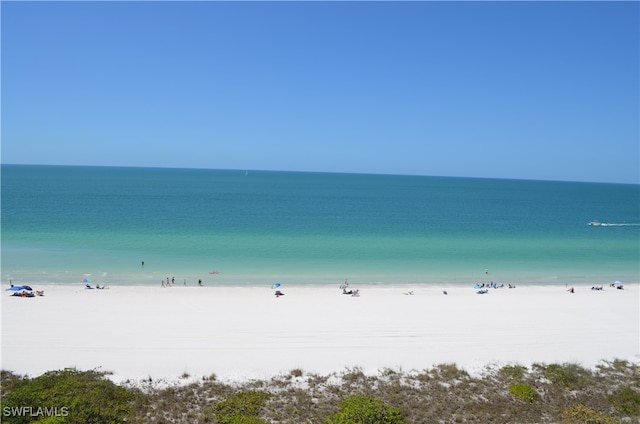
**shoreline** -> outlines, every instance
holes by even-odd
[[[376,285],[354,283],[350,287],[360,289],[359,298],[341,294],[338,284],[320,286],[285,284],[279,289],[286,294],[276,298],[269,286],[176,286],[163,289],[159,286],[112,286],[109,290],[84,289],[82,285],[33,285],[34,290],[45,290],[45,296],[28,299],[12,297],[3,284],[2,315],[2,369],[35,376],[50,370],[72,367],[112,372],[115,380],[154,378],[177,379],[184,374],[201,377],[213,374],[224,379],[237,380],[266,377],[297,369],[324,374],[356,367],[370,374],[383,369],[421,370],[442,363],[455,363],[466,370],[481,370],[492,364],[573,362],[593,368],[600,360],[622,359],[639,363],[639,285],[625,283],[623,291],[606,286],[602,291],[591,290],[589,285],[574,285],[575,293],[568,293],[563,285],[517,285],[516,289],[490,289],[489,293],[480,296],[471,286],[419,284]]]
[[[311,287],[320,287],[339,286],[345,279],[358,285],[375,287],[414,286],[471,287],[478,283],[516,284],[524,287],[574,285],[608,285],[616,281],[621,281],[625,284],[640,284],[640,275],[631,273],[623,274],[608,273],[583,275],[579,273],[559,275],[545,274],[534,275],[522,273],[513,275],[506,273],[485,274],[479,271],[470,276],[412,275],[374,275],[361,274],[304,275],[286,273],[263,276],[251,274],[226,274],[219,271],[214,277],[209,273],[183,275],[178,273],[167,273],[155,272],[151,274],[138,275],[130,273],[64,273],[60,276],[53,277],[43,274],[30,273],[28,274],[3,272],[1,281],[5,285],[11,282],[16,285],[24,284],[43,286],[70,286],[83,285],[82,280],[87,277],[94,284],[124,287],[160,287],[160,282],[174,276],[176,286],[183,286],[186,279],[186,287],[195,287],[200,278],[204,286],[225,288],[242,287],[267,287],[277,282],[290,286]]]

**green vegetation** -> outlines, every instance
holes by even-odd
[[[543,376],[549,380],[555,385],[570,389],[577,389],[583,387],[587,384],[592,374],[587,370],[575,364],[565,364],[559,365],[557,364],[543,365],[535,363],[533,367],[538,369],[542,372]]]
[[[561,412],[561,419],[563,424],[617,424],[617,420],[611,417],[606,416],[582,404],[575,404]]]
[[[521,399],[530,403],[532,403],[538,398],[538,394],[534,388],[527,384],[521,383],[517,383],[509,386],[509,391],[516,396]]]
[[[342,401],[338,411],[330,416],[326,421],[327,424],[400,424],[404,423],[404,417],[401,411],[397,408],[387,405],[381,400],[371,395],[353,395]]]
[[[73,368],[59,371],[50,371],[36,378],[23,378],[18,381],[11,375],[2,373],[3,396],[1,401],[2,422],[11,423],[28,423],[37,420],[48,423],[105,423],[120,422],[134,417],[134,404],[137,398],[136,391],[116,385],[105,377],[106,373],[95,371],[78,371]],[[5,376],[8,383],[5,387]]]
[[[609,399],[616,409],[622,413],[633,416],[640,416],[640,392],[628,386],[623,386],[612,395]]]
[[[517,381],[522,381],[527,371],[526,367],[519,365],[507,365],[500,369],[499,373],[503,378],[507,379],[511,379]]]
[[[0,421],[10,423],[37,422],[47,424],[74,423],[150,423],[277,424],[323,423],[327,424],[372,423],[477,423],[481,422],[538,423],[640,423],[640,366],[626,361],[603,362],[592,371],[573,364],[535,364],[528,368],[519,365],[491,368],[472,375],[453,364],[441,364],[428,369],[407,371],[386,368],[375,375],[367,374],[357,367],[329,375],[318,375],[298,369],[268,379],[229,383],[220,382],[215,375],[187,381],[185,376],[174,381],[158,380],[129,381],[116,386],[105,373],[70,369],[49,372],[33,379],[5,371],[1,373],[2,396]],[[12,413],[27,408],[32,410],[57,407],[58,414],[27,416]]]
[[[226,399],[215,404],[212,409],[217,423],[224,424],[260,424],[268,422],[257,417],[270,396],[267,392],[252,391],[245,391],[233,394]]]

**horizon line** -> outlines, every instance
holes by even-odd
[[[499,180],[551,182],[580,183],[627,185],[640,185],[640,180],[636,182],[600,181],[588,180],[530,178],[516,177],[479,176],[459,175],[441,175],[409,173],[365,172],[330,171],[285,169],[262,169],[240,168],[214,168],[177,166],[129,165],[81,164],[27,163],[10,163],[0,162],[0,166],[34,166],[57,167],[98,168],[118,168],[141,169],[193,170],[253,172],[296,173],[350,175],[371,175],[405,177],[418,177],[472,179]]]

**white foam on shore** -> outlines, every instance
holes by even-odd
[[[563,286],[520,286],[516,289],[492,289],[488,294],[478,295],[471,287],[397,286],[362,286],[360,297],[344,296],[336,286],[283,286],[284,296],[276,298],[268,287],[201,287],[115,286],[107,290],[87,290],[79,285],[54,285],[33,287],[46,292],[44,297],[18,298],[2,292],[2,369],[35,376],[49,370],[71,367],[111,371],[115,380],[152,378],[176,379],[185,373],[199,378],[215,374],[218,378],[235,380],[266,377],[296,369],[326,374],[357,366],[369,374],[383,368],[421,370],[440,363],[454,363],[468,370],[481,369],[490,364],[573,362],[592,367],[601,360],[622,359],[639,362],[640,307],[638,284],[626,284],[624,291],[606,287],[601,291],[591,291],[590,287],[576,286],[575,294],[567,293]]]

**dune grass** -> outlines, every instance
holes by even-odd
[[[299,369],[267,379],[258,379],[232,383],[220,381],[213,375],[196,380],[188,380],[189,375],[173,382],[148,380],[124,382],[117,387],[128,390],[129,396],[111,388],[117,397],[103,400],[127,412],[127,422],[164,423],[289,423],[293,424],[310,423],[482,423],[493,422],[516,423],[640,423],[640,367],[627,361],[616,360],[604,362],[594,369],[587,369],[575,364],[533,364],[530,368],[517,364],[487,368],[481,373],[473,375],[453,364],[441,364],[421,371],[386,369],[380,370],[377,375],[368,375],[357,367],[328,375],[309,373]],[[45,376],[29,378],[2,371],[2,408],[14,406],[16,395],[43,386],[50,387],[50,382],[39,380]],[[95,379],[108,378],[93,371],[84,372],[72,371],[65,379],[65,387],[72,387],[68,379],[74,376],[88,385],[86,373]],[[68,395],[61,386],[59,396],[70,402]],[[23,422],[3,415],[2,422]],[[56,391],[52,390],[48,402],[55,402]],[[366,421],[353,421],[353,416],[366,417]],[[83,396],[82,390],[76,390],[75,396]],[[46,378],[61,374],[48,373]]]

